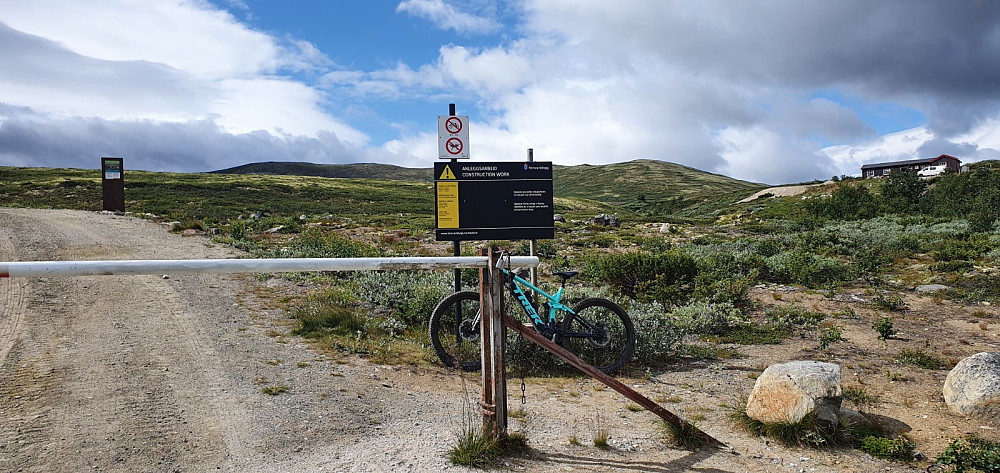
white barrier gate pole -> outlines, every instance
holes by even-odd
[[[443,269],[486,268],[488,260],[486,256],[474,257],[408,257],[386,258],[315,258],[160,260],[67,261],[0,262],[0,277],[39,277],[117,275],[144,275],[207,273],[297,272],[304,271],[342,271]],[[538,266],[538,257],[511,257],[511,265],[519,267]]]

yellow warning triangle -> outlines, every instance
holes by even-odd
[[[450,168],[450,166],[446,165],[442,173],[439,178],[440,180],[453,179],[451,180],[457,179],[456,177]]]

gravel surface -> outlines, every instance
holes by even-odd
[[[176,275],[0,279],[0,471],[64,472],[105,471],[464,471],[444,458],[468,412],[468,400],[478,398],[478,375],[461,376],[443,368],[375,365],[352,356],[334,360],[319,354],[298,338],[288,335],[288,317],[259,295],[261,288],[299,291],[292,283],[226,275]],[[586,378],[526,379],[526,405],[520,405],[520,380],[510,381],[512,428],[526,433],[531,451],[524,457],[507,460],[501,469],[515,471],[689,471],[712,472],[775,471],[919,471],[906,465],[875,460],[855,451],[820,451],[781,448],[732,430],[720,405],[732,402],[736,393],[753,385],[747,376],[761,360],[753,359],[720,365],[696,364],[652,378],[624,381],[682,416],[700,418],[697,425],[729,445],[730,449],[693,452],[669,448],[653,414],[632,410],[624,398]],[[150,221],[102,213],[55,210],[0,209],[0,261],[127,259],[179,259],[237,257],[235,252],[198,236],[183,238]],[[602,427],[610,430],[610,449],[592,447],[592,434]],[[277,395],[264,394],[265,387],[288,389]],[[569,444],[574,435],[581,445]]]

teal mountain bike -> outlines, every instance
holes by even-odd
[[[522,312],[530,318],[536,331],[567,349],[586,362],[607,373],[614,373],[626,363],[634,351],[636,336],[634,325],[628,314],[618,304],[602,298],[585,298],[571,308],[559,301],[563,298],[566,281],[580,273],[574,270],[552,273],[563,281],[555,294],[549,294],[507,269],[502,269],[506,291],[518,302]],[[435,308],[429,320],[429,337],[437,355],[445,365],[469,371],[480,370],[480,326],[481,314],[479,293],[472,291],[460,291],[447,296]],[[531,295],[524,288],[532,290],[544,299],[537,310]],[[540,316],[539,310],[548,317]]]

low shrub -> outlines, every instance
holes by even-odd
[[[838,342],[845,341],[842,335],[842,328],[836,325],[832,325],[827,327],[823,327],[820,331],[819,340],[820,342],[819,349],[824,350],[834,343]]]
[[[714,303],[700,301],[676,308],[671,313],[671,317],[676,325],[683,328],[686,333],[699,334],[720,334],[725,333],[738,326],[742,325],[747,322],[741,311],[728,302]]]
[[[866,435],[859,440],[857,447],[859,450],[875,457],[904,461],[909,461],[913,459],[913,453],[915,446],[914,442],[904,435],[901,435],[895,439],[873,435]]]
[[[893,312],[897,312],[905,310],[907,307],[902,296],[894,293],[883,294],[880,290],[873,297],[870,304],[875,309]]]
[[[637,332],[644,335],[637,337],[634,358],[643,360],[647,363],[654,364],[659,361],[664,361],[677,355],[682,340],[687,330],[677,322],[670,312],[666,312],[657,304],[633,304],[627,309],[633,320]]]
[[[958,472],[976,470],[986,473],[1000,473],[1000,442],[983,439],[973,434],[969,434],[963,438],[952,440],[946,448],[936,459],[936,464],[951,466]]]
[[[390,325],[394,322],[402,328],[417,327],[425,325],[437,303],[453,290],[453,273],[422,271],[370,271],[357,273],[351,281],[351,286],[358,298],[388,312]]]
[[[298,258],[341,258],[374,257],[379,255],[378,249],[368,243],[330,232],[326,232],[318,228],[310,228],[290,239],[286,248],[273,248],[264,252],[261,256],[267,258],[279,258],[283,257]]]
[[[842,220],[852,220],[875,217],[878,209],[876,196],[872,194],[865,185],[841,185],[833,191],[830,198],[818,198],[810,199],[805,202],[805,209],[811,216]]]
[[[822,321],[827,317],[825,313],[809,311],[799,306],[793,305],[770,306],[765,312],[767,319],[775,326],[810,328],[816,327]]]
[[[619,293],[640,302],[656,302],[662,304],[665,308],[686,302],[690,297],[697,272],[695,260],[685,252],[678,250],[670,250],[658,253],[631,252],[600,257],[593,260],[588,272]]]
[[[896,335],[897,331],[894,329],[892,319],[888,317],[877,317],[872,324],[872,328],[879,334],[878,339],[881,340],[887,340],[892,338]]]
[[[802,250],[793,250],[780,253],[765,259],[766,272],[764,277],[772,282],[801,284],[813,288],[829,285],[845,279],[849,274],[849,266],[835,259],[821,256]]]
[[[946,361],[936,356],[928,354],[918,349],[916,350],[904,349],[896,356],[896,361],[902,364],[917,366],[925,369],[938,370],[946,367]]]

